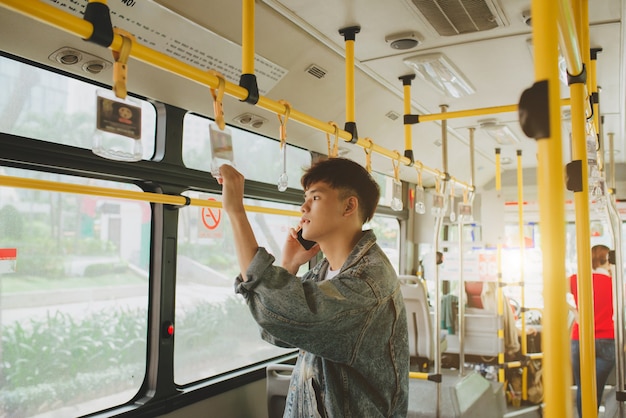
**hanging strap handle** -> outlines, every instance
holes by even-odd
[[[368,147],[363,148],[366,155],[366,165],[365,167],[368,173],[371,173],[372,171],[371,157],[373,151],[374,143],[371,138],[365,138],[364,140],[368,143]]]
[[[224,96],[225,88],[225,78],[222,74],[215,70],[209,70],[209,73],[217,77],[219,82],[217,90],[213,88],[209,88],[213,99],[214,115],[216,124],[217,124],[220,130],[225,130],[225,125],[223,103],[222,101]]]
[[[283,119],[281,114],[277,113],[277,116],[280,123],[280,148],[282,149],[285,145],[287,136],[286,125],[289,118],[290,113],[291,109],[291,105],[287,101],[283,100],[279,100],[279,103],[285,107],[285,114]]]
[[[329,133],[326,133],[327,142],[328,148],[328,158],[336,158],[338,155],[338,145],[339,133],[339,129],[338,125],[334,122],[330,121],[329,124],[334,127],[334,132],[335,138],[333,147],[331,152],[331,147],[330,142],[331,142]]]
[[[400,153],[396,150],[394,150],[395,154],[396,154],[396,158],[392,159],[393,170],[394,174],[394,180],[398,182],[400,181],[399,174],[400,163],[399,160],[401,157]]]
[[[127,81],[127,63],[135,37],[131,33],[119,28],[113,28],[114,33],[122,37],[122,46],[119,51],[112,50],[112,54],[114,59],[113,70],[113,90],[116,96],[121,99],[125,99],[127,95],[127,89],[126,85]]]

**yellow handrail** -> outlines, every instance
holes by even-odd
[[[185,197],[148,192],[125,190],[95,186],[90,186],[44,180],[23,178],[10,176],[0,175],[0,187],[11,187],[60,192],[81,194],[98,196],[133,200],[179,206],[192,206],[222,208],[222,203],[218,201],[212,201]],[[302,216],[299,211],[271,208],[249,205],[244,205],[246,210],[252,212],[298,217]]]
[[[510,105],[505,105],[456,111],[449,111],[438,113],[418,115],[419,122],[443,120],[458,118],[462,118],[475,116],[495,114],[497,113],[518,112],[518,104],[512,104]],[[564,98],[559,100],[562,107],[570,105],[570,98]]]

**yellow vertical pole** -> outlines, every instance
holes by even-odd
[[[544,358],[544,368],[543,381],[546,418],[570,418],[572,413],[572,404],[570,391],[571,381],[570,352],[568,330],[566,317],[568,310],[566,302],[565,239],[564,176],[559,102],[560,94],[558,67],[558,49],[557,6],[556,2],[541,0],[532,0],[531,7],[533,19],[532,31],[535,56],[535,79],[539,82],[547,82],[547,113],[548,131],[540,133],[537,138],[538,152],[538,165],[537,169],[541,243],[543,263],[542,270],[544,285],[544,309],[542,334]]]
[[[358,26],[344,28],[339,30],[339,33],[343,35],[345,40],[345,93],[346,115],[345,130],[352,134],[352,142],[356,142],[358,138],[355,119],[355,90],[354,86],[355,82],[354,76],[355,60],[355,44],[356,34],[360,32],[360,27]]]
[[[239,86],[245,88],[248,94],[246,98],[241,100],[251,104],[257,104],[260,98],[259,94],[254,65],[255,61],[255,0],[242,0],[242,71],[239,82]]]
[[[350,63],[354,64],[354,47],[355,41],[351,39],[346,41],[346,71],[345,75],[346,83],[346,96],[345,100],[346,110],[346,120],[353,122],[355,121],[355,100],[354,77],[354,69],[353,65],[349,65]]]
[[[404,114],[410,114],[411,108],[411,101],[410,92],[411,84],[403,84],[404,96]],[[412,124],[405,124],[404,127],[405,146],[405,150],[412,150]]]
[[[595,367],[595,344],[593,294],[590,242],[591,238],[589,215],[589,187],[588,183],[589,173],[587,161],[588,152],[587,143],[585,107],[586,101],[586,88],[589,84],[585,72],[589,65],[589,54],[587,30],[588,22],[587,1],[581,0],[574,3],[573,11],[577,25],[577,31],[582,51],[583,63],[583,77],[570,84],[572,136],[572,159],[581,161],[581,188],[574,192],[575,215],[576,221],[577,275],[579,321],[580,364],[580,379],[582,402],[582,416],[595,416],[597,412],[596,382]]]
[[[255,69],[254,68],[255,41],[254,33],[255,15],[254,0],[243,0],[242,7],[242,74],[254,74]]]
[[[525,299],[525,279],[524,275],[525,253],[525,245],[524,222],[523,210],[524,206],[523,195],[523,179],[522,156],[522,151],[517,149],[517,188],[519,237],[520,255],[520,287],[521,291],[520,304],[522,308],[526,308]],[[526,320],[522,313],[521,322],[521,349],[522,355],[526,355],[527,351]],[[527,367],[522,367],[522,399],[526,400],[528,396],[527,393],[527,382],[528,372]]]
[[[406,120],[406,117],[411,114],[411,83],[413,79],[417,76],[413,73],[414,74],[405,75],[398,78],[403,81],[403,103],[404,107],[403,109],[405,118],[404,125],[404,133],[405,147],[404,156],[410,159],[411,163],[415,162],[412,147],[412,124]]]
[[[354,62],[354,47],[355,41],[351,39],[346,41],[346,72],[345,76],[346,80],[346,103],[346,121],[355,122],[355,100],[354,77],[354,66],[349,64]]]

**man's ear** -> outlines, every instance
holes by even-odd
[[[358,200],[356,196],[351,196],[347,198],[345,202],[345,206],[344,215],[350,215],[358,211]]]

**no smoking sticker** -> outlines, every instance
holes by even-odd
[[[217,208],[207,207],[203,207],[201,211],[201,216],[202,222],[206,228],[211,230],[215,229],[219,226],[221,218],[221,210]],[[214,197],[207,200],[215,201]]]

